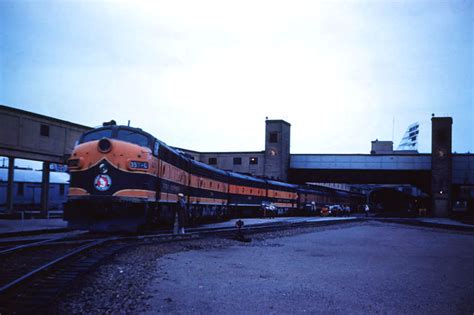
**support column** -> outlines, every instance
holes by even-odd
[[[13,213],[13,196],[14,176],[14,167],[15,159],[12,157],[8,157],[8,162],[9,160],[8,167],[8,177],[7,192],[6,213],[11,214]]]
[[[50,162],[43,162],[42,179],[41,201],[41,215],[46,218],[49,205],[49,189],[50,167]]]

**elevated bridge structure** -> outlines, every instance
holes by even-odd
[[[9,163],[6,208],[8,213],[13,213],[13,198],[14,164],[16,158],[34,160],[43,162],[43,170],[41,196],[41,206],[44,216],[48,209],[49,176],[51,163],[65,164],[67,159],[80,135],[91,128],[89,127],[51,117],[9,107],[0,104],[0,156],[4,156],[8,157]]]
[[[432,154],[386,154],[382,155],[360,154],[292,154],[290,159],[289,178],[291,182],[302,183],[314,181],[332,183],[377,184],[410,184],[416,186],[427,193],[431,193]],[[474,154],[452,154],[452,175],[451,180],[453,185],[474,185]]]
[[[312,182],[373,184],[410,184],[416,186],[431,196],[433,213],[437,216],[444,217],[449,215],[454,197],[472,201],[474,197],[474,154],[452,154],[452,117],[432,117],[432,154],[402,154],[395,151],[391,154],[357,154],[353,155],[309,154],[294,154],[290,156],[289,175],[289,180],[297,183]]]
[[[334,154],[293,154],[290,159],[289,180],[296,183],[314,182],[335,183],[368,184],[411,184],[418,187],[429,194],[430,190],[431,168],[431,154],[403,155],[394,155]]]

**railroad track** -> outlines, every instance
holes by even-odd
[[[85,231],[80,231],[74,234],[70,234],[59,236],[54,237],[45,235],[43,238],[23,239],[16,239],[8,241],[0,241],[0,255],[12,252],[30,247],[36,247],[41,245],[45,245],[63,240],[80,237],[89,234]]]
[[[77,279],[84,273],[89,272],[100,264],[100,262],[125,248],[133,245],[148,244],[152,240],[156,242],[167,242],[195,238],[197,235],[182,235],[160,234],[158,235],[126,236],[116,236],[97,239],[71,239],[57,238],[39,242],[26,244],[22,247],[17,247],[0,255],[0,268],[2,272],[0,276],[0,314],[49,313],[51,305],[55,305],[54,301]]]
[[[248,226],[244,225],[241,229],[242,232],[248,234],[252,234],[286,230],[296,228],[309,227],[313,227],[331,225],[348,223],[359,222],[362,220],[360,219],[351,219],[349,220],[338,220],[316,221],[292,222],[274,222],[249,225]],[[224,227],[215,229],[211,228],[204,228],[186,229],[191,234],[195,234],[203,236],[206,235],[216,235],[229,236],[235,235],[237,229],[234,227]]]
[[[186,235],[174,235],[166,233],[132,236],[110,236],[97,239],[65,238],[55,238],[22,245],[4,251],[0,256],[0,267],[2,271],[0,278],[0,314],[19,313],[46,313],[51,312],[50,306],[55,305],[54,301],[77,279],[85,272],[89,272],[100,264],[103,260],[128,247],[154,243],[159,243],[193,239],[203,237],[232,237],[236,235],[236,227],[214,229],[210,228],[199,228],[189,229]],[[349,220],[345,221],[327,221],[290,223],[284,222],[246,226],[240,230],[247,235],[265,232],[279,231],[288,229],[354,222],[358,220]]]
[[[42,313],[47,311],[50,304],[67,286],[70,282],[78,277],[82,271],[88,270],[109,252],[104,251],[92,259],[81,254],[105,243],[108,239],[99,239],[76,245],[62,245],[54,247],[30,246],[10,252],[6,255],[2,255],[2,274],[0,278],[0,313],[4,314],[13,313]],[[15,264],[9,267],[8,264]]]

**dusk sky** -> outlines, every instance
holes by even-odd
[[[91,126],[113,119],[120,123],[142,128],[170,145],[201,151],[259,151],[264,149],[265,117],[291,122],[291,153],[369,153],[371,140],[393,140],[396,148],[407,126],[414,122],[421,122],[420,152],[430,152],[431,114],[453,117],[453,152],[474,152],[473,21],[473,4],[468,0],[430,1],[109,1],[0,1],[0,104]]]

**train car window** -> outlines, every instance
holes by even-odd
[[[103,138],[111,138],[112,136],[112,129],[102,129],[100,130],[94,131],[83,135],[82,140],[81,138],[81,143],[89,142],[90,141],[99,140]]]
[[[140,146],[148,147],[148,136],[136,132],[131,130],[120,129],[117,134],[117,139],[136,144]]]

